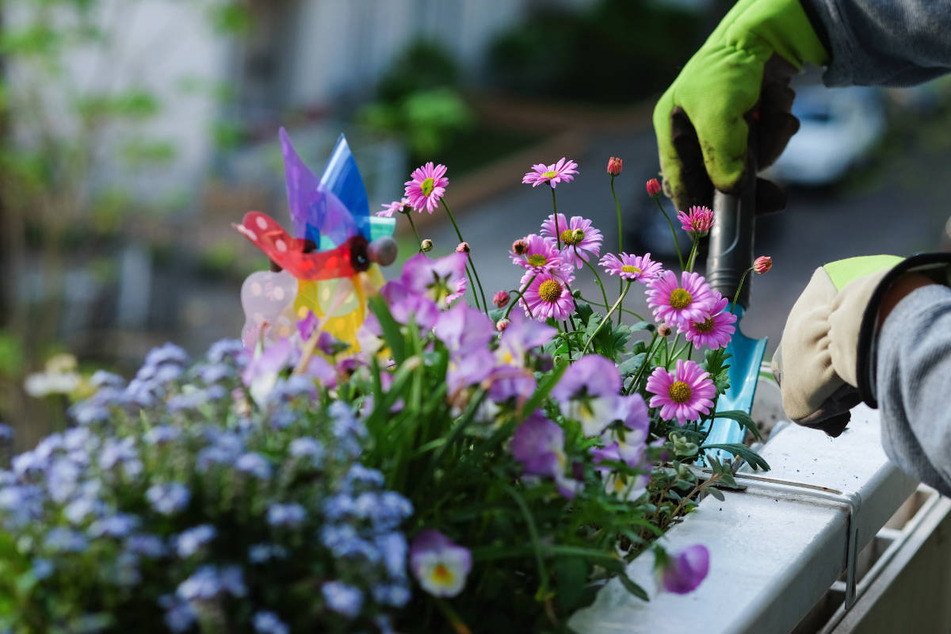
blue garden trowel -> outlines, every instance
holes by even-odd
[[[745,272],[752,266],[755,216],[755,178],[749,178],[750,183],[735,196],[716,191],[713,202],[714,222],[710,235],[706,274],[711,286],[732,301]],[[747,277],[732,309],[737,316],[736,331],[727,347],[729,388],[718,400],[716,411],[721,412],[740,410],[749,414],[752,407],[761,365],[768,340],[750,338],[741,333],[740,326],[744,312],[749,306],[751,280]],[[743,443],[745,431],[735,420],[720,417],[714,419],[705,444]],[[723,451],[718,457],[725,460],[733,457]]]

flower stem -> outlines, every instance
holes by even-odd
[[[665,369],[670,370],[670,366],[674,358],[674,352],[679,344],[680,332],[674,338],[673,344],[667,347],[667,357],[665,367]]]
[[[487,304],[484,310],[482,306],[479,301],[479,297],[475,294],[475,289],[473,289],[473,298],[476,305],[477,310],[484,311],[487,315],[488,311],[488,307]],[[474,276],[474,267],[471,267],[469,260],[467,256],[466,268],[467,274],[471,280]],[[483,300],[485,299],[483,294]]]
[[[605,323],[609,321],[612,314],[618,309],[631,286],[632,281],[628,280],[626,285],[618,299],[586,341],[581,354],[584,355],[594,338],[605,324]]]
[[[682,271],[684,268],[684,263],[677,236],[677,234],[670,217],[660,201],[659,197],[654,197],[656,203],[666,219],[671,231],[679,261]]]
[[[750,267],[745,271],[741,277],[740,281],[735,292],[731,305],[730,313],[733,314],[737,303],[740,292],[745,281],[750,272],[754,270],[754,267]]]
[[[553,186],[551,189],[553,209],[554,229],[556,240],[557,249],[560,251],[561,249],[560,232],[558,224],[558,216],[556,196],[555,188]]]
[[[564,319],[563,323],[564,331],[563,330],[567,351],[568,360],[571,361],[573,360],[572,353],[572,349],[570,337],[568,335],[569,332],[568,327],[568,321]],[[576,330],[573,326],[572,331]]]
[[[488,306],[482,285],[477,272],[471,252],[467,256],[467,266],[471,265],[472,276],[475,280],[477,286],[482,300],[482,304],[485,308],[485,312],[488,313]],[[443,197],[440,201],[448,216],[456,233],[460,243],[464,242],[461,232],[445,199]]]
[[[616,209],[618,228],[618,238],[619,248],[618,253],[619,257],[623,250],[623,239],[622,218],[619,200],[615,190],[615,186],[614,182],[616,177],[612,173],[610,181],[610,186]],[[619,277],[619,294],[623,289],[623,280]],[[620,325],[621,318],[621,314],[619,311],[618,316],[618,322]]]
[[[605,310],[609,310],[609,306],[606,292],[597,270],[588,260],[583,258],[578,254],[577,247],[573,246],[575,250],[575,255],[580,258],[581,258],[585,265],[594,273],[596,283],[597,283],[602,293]],[[623,284],[620,290],[619,288],[619,292],[623,291]],[[620,314],[619,316],[619,324],[620,322]]]
[[[457,634],[471,634],[471,631],[458,614],[450,605],[447,601],[438,598],[435,599],[435,603],[444,616],[449,622],[453,630]]]
[[[537,273],[529,279],[527,283],[523,285],[521,289],[516,292],[516,297],[511,301],[504,314],[503,318],[508,318],[512,310],[518,301],[520,301],[524,294],[524,293],[534,280],[537,276]]]
[[[631,384],[629,393],[635,389],[645,368],[651,365],[651,360],[655,352],[655,345],[659,337],[658,333],[655,330],[647,352],[644,361],[638,369]]]
[[[700,237],[694,238],[689,256],[686,270],[689,272],[693,272],[695,261],[696,256],[698,252],[698,248]]]
[[[406,212],[405,214],[409,222],[414,234],[419,252],[422,253],[422,241],[418,232],[416,228],[410,212]]]

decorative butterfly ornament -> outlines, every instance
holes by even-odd
[[[261,340],[267,345],[293,333],[297,322],[312,312],[319,318],[322,330],[356,347],[356,334],[366,315],[367,291],[381,287],[384,281],[378,266],[392,264],[398,250],[392,237],[395,219],[371,217],[364,184],[345,138],[341,134],[320,180],[303,163],[292,146],[284,128],[280,132],[291,219],[296,237],[290,235],[270,216],[256,211],[248,212],[236,228],[271,259],[281,272],[260,271],[251,274],[242,285],[241,300],[247,318],[241,337],[246,346],[253,347]]]

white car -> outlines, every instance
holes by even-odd
[[[811,187],[827,186],[837,183],[854,167],[863,162],[885,134],[887,126],[884,98],[880,90],[865,87],[830,88],[809,85],[798,88],[791,112],[801,121],[800,129],[790,140],[786,149],[776,162],[765,171],[765,176],[780,183]]]

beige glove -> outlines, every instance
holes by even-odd
[[[872,407],[877,407],[874,394],[875,342],[879,322],[878,313],[886,292],[898,278],[908,273],[924,273],[937,282],[946,284],[951,253],[922,254],[906,259],[886,255],[857,257],[831,263],[817,269],[791,310],[772,363],[772,369],[781,388],[784,410],[792,420],[802,425],[823,430],[833,438],[842,433],[850,418],[849,410],[863,400]]]

